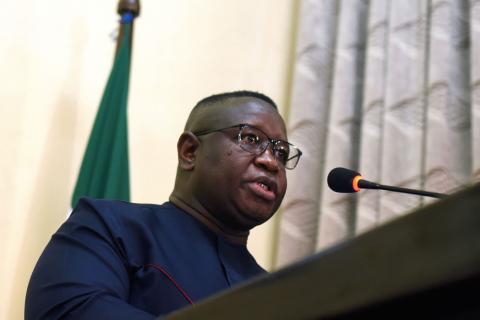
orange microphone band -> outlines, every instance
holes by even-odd
[[[355,176],[352,182],[352,186],[354,191],[359,193],[360,189],[358,185],[359,181],[363,179],[363,176],[359,175],[357,176]]]

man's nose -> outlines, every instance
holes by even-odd
[[[279,170],[279,164],[275,156],[273,151],[273,147],[271,143],[270,142],[265,150],[265,151],[255,157],[255,160],[256,164],[264,167],[269,171],[275,171]]]

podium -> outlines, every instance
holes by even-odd
[[[207,299],[192,307],[181,309],[169,315],[166,319],[176,320],[183,319],[249,319],[423,319],[480,319],[480,183],[470,188],[408,214],[293,265],[258,278]]]

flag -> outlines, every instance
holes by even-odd
[[[131,41],[133,29],[133,14],[124,14],[121,21],[122,26],[115,59],[95,120],[81,166],[71,201],[72,208],[74,208],[79,198],[83,196],[124,200],[128,201],[130,197],[129,182],[128,142],[127,119],[127,106],[129,83],[131,52]]]

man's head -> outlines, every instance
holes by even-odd
[[[272,141],[261,154],[252,153],[245,143],[249,143],[252,136],[248,130],[258,130],[270,139],[287,141],[285,125],[273,101],[264,95],[248,91],[239,91],[211,96],[200,101],[193,109],[187,121],[184,132],[180,137],[177,145],[179,162],[174,194],[198,210],[208,214],[231,230],[245,231],[268,220],[278,208],[285,194],[287,183],[284,163],[277,158],[279,153]],[[241,124],[249,125],[249,127],[236,126]]]

